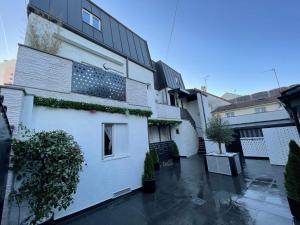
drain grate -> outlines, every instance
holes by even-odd
[[[192,197],[192,202],[197,205],[200,206],[206,203],[206,200],[200,199],[202,198],[195,197],[193,199]]]

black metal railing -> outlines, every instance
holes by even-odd
[[[126,78],[122,76],[115,73],[109,72],[97,67],[80,63],[74,62],[73,61],[72,82],[72,89],[71,87],[72,92],[81,94],[94,96],[104,98],[109,98],[115,100],[122,101],[126,101]]]

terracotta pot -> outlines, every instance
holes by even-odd
[[[143,192],[148,193],[154,193],[156,189],[156,184],[155,180],[143,180]]]
[[[296,219],[300,221],[300,202],[294,200],[289,198],[287,198],[288,200],[289,205],[291,213]]]

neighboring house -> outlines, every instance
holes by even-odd
[[[227,146],[227,151],[241,151],[245,157],[257,157],[270,158],[271,164],[283,165],[286,163],[288,155],[288,141],[291,139],[298,139],[296,129],[287,112],[278,100],[281,91],[287,88],[281,88],[263,92],[256,93],[251,95],[243,96],[230,100],[232,104],[219,107],[211,112],[215,115],[217,114],[229,121],[230,125],[235,131],[237,139],[231,146]],[[278,149],[275,152],[274,144],[277,140]]]
[[[115,198],[141,187],[145,154],[149,149],[156,149],[162,162],[168,159],[172,142],[177,142],[181,156],[190,156],[200,151],[205,152],[205,130],[210,111],[206,94],[196,89],[186,90],[180,73],[161,61],[152,62],[146,41],[89,0],[74,0],[48,1],[30,0],[28,7],[28,21],[25,44],[19,45],[14,84],[0,87],[0,94],[5,96],[4,104],[8,107],[8,118],[15,132],[20,124],[37,131],[64,130],[72,135],[82,148],[86,163],[83,168],[73,204],[66,210],[54,213],[55,220],[93,206],[107,200]],[[8,224],[15,224],[18,217],[18,206],[6,203],[4,207],[6,213],[3,218]],[[50,45],[55,41],[59,44],[57,49],[52,51],[33,48],[39,36]],[[13,186],[13,175],[9,174],[7,189],[9,193]],[[25,218],[27,213],[22,213],[21,217]],[[26,212],[26,206],[20,210]]]
[[[16,60],[5,60],[2,62],[0,62],[0,85],[7,84],[12,84],[14,79],[15,69],[16,64]]]
[[[234,93],[227,92],[220,97],[226,100],[231,100],[239,97],[242,96]]]

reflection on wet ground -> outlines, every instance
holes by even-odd
[[[132,225],[141,225],[145,224],[152,225],[265,225],[292,225],[294,222],[289,210],[288,204],[286,198],[283,183],[283,175],[284,167],[278,166],[271,166],[267,160],[254,160],[246,159],[244,172],[237,177],[233,177],[205,172],[205,170],[202,156],[195,156],[190,158],[181,160],[181,164],[162,168],[157,174],[157,191],[153,194],[144,194],[139,191],[125,197],[118,199],[107,205],[92,210],[85,214],[67,221],[62,224],[67,225]]]

